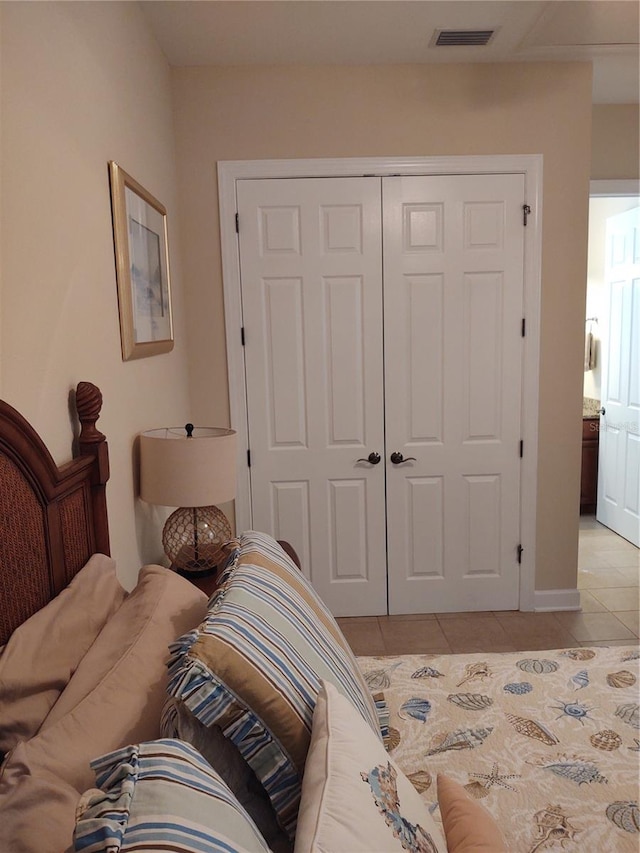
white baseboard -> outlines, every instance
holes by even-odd
[[[551,611],[581,610],[580,593],[579,589],[558,589],[556,590],[536,590],[534,593],[534,611],[538,612]]]

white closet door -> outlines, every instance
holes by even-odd
[[[238,182],[239,233],[250,441],[253,526],[292,543],[316,590],[335,615],[366,615],[387,613],[383,422],[382,293],[380,180],[375,178],[252,180]],[[364,460],[376,453],[382,457],[378,465]]]
[[[523,272],[523,227],[524,178],[520,175],[397,177],[383,179],[385,356],[389,610],[393,614],[518,608],[519,575],[518,552],[519,539]],[[414,460],[393,464],[392,452]]]
[[[603,322],[603,329],[609,329],[602,347],[603,358],[601,388],[602,412],[600,424],[597,520],[640,547],[640,207],[607,219],[606,250],[606,307],[608,321]]]

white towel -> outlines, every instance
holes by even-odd
[[[596,360],[595,358],[596,354],[596,342],[592,332],[586,332],[585,341],[584,366],[584,371],[586,372],[594,369]]]

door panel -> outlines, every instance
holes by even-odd
[[[413,178],[313,179],[237,181],[251,469],[253,525],[293,543],[313,584],[335,616],[518,608],[519,493],[523,270],[523,178],[519,175]],[[395,450],[408,460],[397,465],[389,460]],[[379,465],[366,461],[372,451],[382,455]]]
[[[603,322],[603,329],[608,329],[606,340],[602,341],[601,399],[604,410],[600,423],[597,519],[636,545],[640,545],[640,207],[607,219],[605,279],[607,293],[606,306],[608,321]]]
[[[385,365],[385,402],[386,410],[389,597],[390,613],[440,612],[458,610],[518,609],[519,463],[522,352],[523,246],[522,207],[525,183],[520,175],[383,178]],[[411,460],[395,465],[388,460],[394,450]]]
[[[253,526],[291,542],[299,553],[305,573],[335,615],[366,615],[387,613],[384,465],[365,462],[370,452],[384,453],[382,336],[381,219],[379,178],[361,179],[258,180],[238,182],[241,269],[249,423]]]

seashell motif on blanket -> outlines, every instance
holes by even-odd
[[[528,693],[532,691],[533,687],[531,683],[527,682],[515,682],[504,685],[503,690],[508,693],[515,695],[523,695]]]
[[[465,665],[465,673],[463,679],[455,686],[459,687],[466,682],[479,679],[483,682],[485,678],[494,676],[487,662],[478,662]]]
[[[580,671],[571,677],[568,683],[569,686],[573,686],[575,690],[581,689],[588,686],[590,682],[589,676],[586,669]]]
[[[592,760],[577,756],[558,755],[557,761],[550,761],[540,760],[533,762],[538,766],[553,773],[557,776],[570,780],[580,785],[588,783],[607,783],[608,781],[600,772],[596,763]]]
[[[473,781],[464,785],[465,790],[473,797],[476,799],[481,799],[487,797],[490,791],[490,787],[478,781]]]
[[[466,710],[475,711],[480,711],[485,709],[493,704],[493,699],[488,696],[480,694],[464,693],[458,694],[449,694],[446,699],[459,707]]]
[[[418,793],[422,793],[430,787],[432,783],[432,777],[429,771],[425,769],[407,775],[407,777],[418,792]]]
[[[561,712],[555,719],[559,719],[565,716],[570,719],[577,720],[583,725],[585,720],[592,721],[592,718],[588,716],[590,712],[595,709],[579,702],[565,702],[562,700],[557,700],[560,704],[549,706]]]
[[[638,803],[633,801],[616,801],[608,806],[606,810],[606,817],[618,827],[623,830],[630,833],[636,833],[640,832],[640,813]]]
[[[593,746],[598,749],[611,752],[617,749],[622,745],[622,737],[613,730],[606,729],[597,732],[590,736],[590,741]]]
[[[441,732],[435,735],[431,741],[430,748],[425,755],[430,756],[450,750],[472,749],[482,744],[489,736],[494,728],[490,726],[485,728],[456,730],[452,732]]]
[[[519,661],[515,664],[523,671],[536,674],[547,674],[556,671],[560,666],[554,661],[546,659],[524,659]]]
[[[622,688],[632,686],[636,683],[636,677],[630,672],[626,670],[622,670],[614,673],[610,673],[606,676],[606,680],[609,685],[614,688]]]
[[[372,690],[384,690],[389,688],[391,684],[391,680],[390,676],[397,667],[401,665],[399,661],[390,667],[373,670],[364,675],[365,680],[371,691]]]
[[[414,719],[425,722],[432,708],[431,703],[426,699],[414,697],[405,701],[402,705],[398,713],[401,718],[406,719]]]
[[[506,718],[516,731],[525,736],[538,740],[547,745],[553,745],[559,743],[559,739],[543,725],[535,721],[510,714],[506,714]]]
[[[621,659],[621,662],[627,662],[640,659],[640,650],[634,650],[624,654]]]
[[[636,703],[626,703],[618,706],[615,712],[615,715],[634,728],[639,729],[640,727],[640,706]]]
[[[385,739],[385,747],[388,752],[390,752],[396,748],[400,744],[401,740],[401,736],[399,731],[395,728],[390,726],[388,729],[388,733]]]
[[[574,660],[586,661],[594,658],[596,654],[592,649],[584,648],[579,648],[577,649],[567,649],[560,652],[560,656],[568,657]]]
[[[569,819],[560,805],[550,804],[545,808],[533,815],[536,826],[536,840],[534,845],[528,853],[537,853],[558,841],[564,850],[564,840],[573,841],[579,830],[571,824]]]
[[[414,672],[411,676],[412,679],[429,678],[435,678],[444,677],[444,674],[439,671],[433,667],[429,666],[425,666]]]

